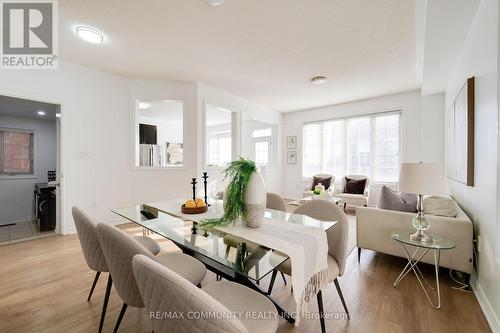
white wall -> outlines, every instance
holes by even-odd
[[[442,163],[444,147],[444,136],[441,129],[433,130],[443,123],[444,112],[442,106],[444,97],[442,93],[422,98],[419,90],[411,91],[347,103],[288,113],[283,114],[283,142],[287,136],[297,136],[297,164],[286,164],[286,148],[280,158],[284,161],[283,181],[284,185],[284,195],[289,198],[300,198],[307,182],[302,179],[302,127],[305,122],[315,121],[380,112],[402,110],[402,150],[401,155],[402,161],[436,161]],[[425,111],[421,113],[421,107],[425,107]]]
[[[499,230],[497,198],[498,184],[497,174],[498,152],[498,82],[498,4],[496,0],[482,0],[470,28],[461,50],[458,62],[453,72],[453,79],[449,82],[446,92],[446,108],[450,105],[468,77],[475,76],[475,184],[472,188],[448,179],[451,194],[468,213],[475,225],[475,233],[480,236],[478,259],[478,271],[474,286],[480,302],[493,330],[498,332],[500,328],[498,319],[500,315],[500,271],[499,258],[495,255],[500,245],[498,238]]]
[[[0,225],[9,223],[27,221],[32,220],[33,212],[34,183],[47,182],[47,171],[52,170],[56,170],[57,154],[56,125],[56,121],[30,118],[16,117],[0,116],[0,127],[34,130],[34,176],[12,177],[10,179],[0,178]]]
[[[63,177],[61,181],[63,222],[60,230],[63,234],[76,232],[71,215],[71,207],[78,204],[99,220],[113,222],[118,220],[110,209],[176,197],[190,197],[190,177],[201,177],[203,144],[200,137],[202,122],[202,101],[207,100],[213,104],[242,111],[257,119],[280,124],[281,114],[260,105],[210,87],[192,82],[133,81],[78,65],[62,61],[58,70],[36,71],[2,71],[0,75],[0,94],[60,104],[62,117],[61,166]],[[157,100],[162,99],[181,100],[184,105],[184,164],[183,168],[146,170],[134,168],[135,101],[139,100]]]
[[[198,86],[198,133],[203,133],[204,122],[203,124],[204,105],[208,104],[239,112],[240,114],[240,124],[238,124],[240,135],[237,139],[238,144],[242,147],[240,153],[247,150],[241,146],[246,141],[240,136],[249,134],[244,132],[242,127],[243,123],[241,119],[252,119],[263,122],[276,125],[279,137],[281,137],[280,131],[282,114],[257,103],[200,83]],[[281,163],[277,162],[274,166],[267,168],[264,173],[266,185],[266,190],[271,192],[282,193]],[[204,152],[203,145],[204,145],[203,138],[201,135],[198,139],[198,146],[201,147],[198,151],[198,156],[199,166],[198,164],[199,176],[204,170],[204,162],[203,156]],[[215,169],[206,170],[213,181],[215,178],[219,184],[223,186],[221,172],[223,168]],[[281,149],[281,143],[279,139],[277,143],[278,147],[277,150],[280,155]]]

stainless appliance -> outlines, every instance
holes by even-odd
[[[163,164],[163,160],[162,145],[143,144],[139,144],[139,160],[140,166],[161,167]]]

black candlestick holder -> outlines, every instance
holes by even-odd
[[[204,197],[205,203],[208,207],[209,203],[208,205],[207,194],[207,181],[208,177],[207,172],[203,172],[203,176],[202,177],[204,180]]]
[[[191,181],[193,194],[192,196],[193,202],[196,198],[196,185],[197,183],[196,178],[192,178],[192,183]]]

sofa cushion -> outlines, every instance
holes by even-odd
[[[424,209],[425,214],[441,216],[450,217],[457,217],[457,209],[455,205],[454,200],[448,197],[438,196],[430,196],[428,197],[424,197],[423,203]]]
[[[400,211],[409,212],[417,212],[417,205],[418,197],[417,195],[404,192],[397,192],[386,186],[383,186],[381,190],[377,206],[377,208],[383,209]]]
[[[346,177],[345,178],[345,182],[344,193],[355,194],[363,194],[365,189],[367,179],[366,178],[362,179],[353,179]]]
[[[331,182],[332,177],[322,177],[314,176],[313,179],[313,181],[311,189],[312,190],[314,191],[315,186],[319,184],[320,183],[324,186],[325,190],[328,190],[330,188]]]

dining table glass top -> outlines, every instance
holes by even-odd
[[[186,215],[182,214],[177,201],[173,201],[140,205],[111,210],[116,214],[170,240],[178,246],[185,252],[191,252],[203,262],[213,267],[218,266],[231,273],[243,276],[252,280],[258,281],[271,272],[278,266],[288,259],[286,255],[274,250],[212,227],[203,227],[198,224],[205,218],[222,216],[222,204],[218,208],[212,205],[206,214]],[[266,208],[264,222],[268,219],[280,220],[286,223],[293,223],[311,227],[321,228],[328,231],[337,221],[319,221],[304,215],[283,212]]]

